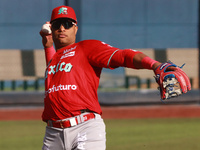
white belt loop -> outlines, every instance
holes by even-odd
[[[96,119],[100,119],[101,117],[102,116],[96,113],[94,113]]]
[[[76,119],[75,118],[71,118],[70,120],[69,118],[69,121],[72,127],[73,126],[77,125]]]

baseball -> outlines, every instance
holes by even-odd
[[[41,29],[42,32],[46,34],[51,34],[50,24],[44,24]]]

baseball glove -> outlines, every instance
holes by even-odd
[[[154,72],[156,76],[155,78],[157,83],[158,83],[161,96],[161,99],[164,100],[174,97],[176,97],[191,90],[191,86],[190,81],[187,75],[182,71],[181,67],[179,67],[171,62],[161,64],[159,67],[158,66]]]

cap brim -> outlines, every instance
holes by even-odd
[[[62,19],[67,19],[72,21],[73,22],[77,23],[77,21],[71,18],[64,17],[60,17],[60,18],[55,19],[49,22],[51,23],[57,20]]]

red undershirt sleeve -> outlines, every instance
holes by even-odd
[[[54,47],[53,46],[49,48],[44,48],[45,52],[46,66],[48,63],[52,58],[55,53],[56,53]]]

